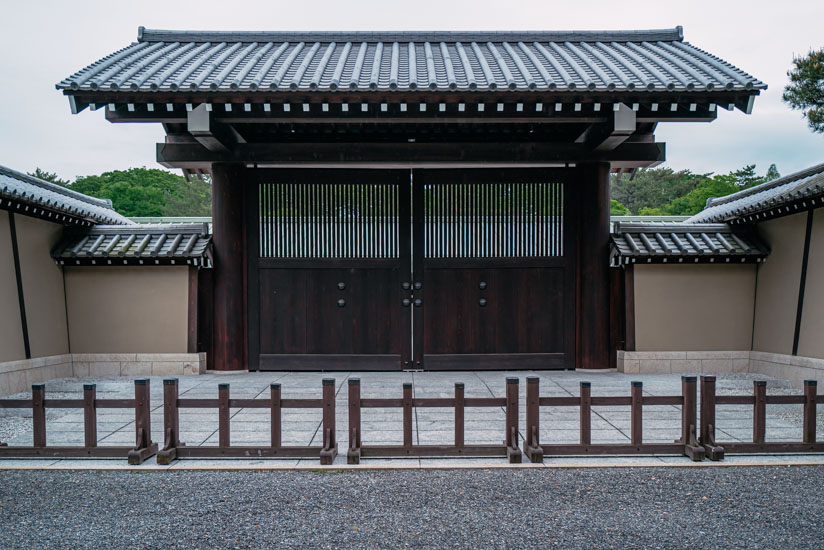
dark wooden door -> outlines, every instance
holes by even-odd
[[[530,168],[529,170],[415,170],[413,177],[413,210],[414,332],[413,348],[416,367],[431,370],[464,369],[543,369],[574,367],[575,312],[574,246],[566,229],[572,221],[566,210],[564,171]]]
[[[251,258],[248,272],[249,298],[249,369],[274,370],[398,370],[411,361],[410,309],[405,303],[403,287],[411,272],[410,203],[410,171],[366,170],[292,170],[260,170],[254,192],[247,196],[247,208],[251,213],[247,227],[248,254]]]

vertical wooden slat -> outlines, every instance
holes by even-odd
[[[699,441],[703,445],[709,445],[715,441],[715,376],[709,375],[702,375],[700,380],[701,384],[700,419],[701,428]]]
[[[229,391],[230,385],[227,383],[222,383],[218,385],[219,415],[219,447],[230,447],[230,420],[229,397]]]
[[[323,418],[324,448],[326,450],[335,449],[337,445],[335,431],[335,379],[331,379],[327,378],[322,380],[323,391],[322,395],[323,411]]]
[[[519,379],[516,377],[507,377],[506,382],[506,432],[505,439],[507,446],[514,448],[518,448],[518,423]]]
[[[642,405],[642,382],[638,381],[632,381],[631,386],[631,445],[641,445],[643,440]]]
[[[271,442],[271,446],[277,448],[282,447],[282,406],[281,385],[278,383],[272,383],[270,386],[270,420]]]
[[[32,384],[32,403],[33,425],[33,443],[34,447],[46,447],[46,417],[44,401],[45,401],[45,384]]]
[[[360,389],[360,378],[350,378],[348,382],[348,413],[349,435],[349,449],[353,451],[361,449],[361,422]]]
[[[540,401],[539,378],[535,376],[527,376],[526,397],[526,417],[525,436],[527,448],[540,447]]]
[[[454,386],[455,398],[455,447],[464,447],[464,440],[465,418],[464,419],[465,409],[464,383],[458,382]]]
[[[697,419],[696,386],[697,379],[696,376],[690,376],[686,375],[682,377],[682,395],[683,399],[682,416],[682,430],[681,441],[685,444],[690,444],[690,435],[692,430],[697,427],[696,424]]]
[[[581,381],[580,386],[580,445],[591,445],[591,383],[587,381]]]
[[[164,429],[165,435],[164,448],[176,448],[180,446],[179,435],[179,418],[178,401],[179,395],[178,380],[173,378],[171,379],[164,379],[164,410]]]
[[[149,379],[138,379],[134,381],[135,387],[135,420],[136,442],[136,450],[149,448],[152,444],[151,439],[150,383]]]
[[[754,387],[753,433],[753,443],[764,443],[765,439],[766,425],[766,381],[760,380],[753,381]]]
[[[804,395],[805,399],[803,411],[803,443],[816,443],[816,412],[817,390],[817,380],[804,380]]]
[[[403,444],[406,448],[412,445],[412,383],[403,383]]]
[[[96,393],[96,384],[83,384],[84,393],[83,397],[84,401],[84,438],[86,447],[97,447],[97,441]]]

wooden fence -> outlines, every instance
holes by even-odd
[[[127,457],[129,464],[135,465],[140,464],[157,452],[158,445],[151,440],[150,398],[149,394],[150,384],[148,379],[139,379],[134,381],[135,395],[134,399],[96,399],[96,384],[83,384],[83,399],[45,399],[45,384],[33,384],[32,389],[32,399],[18,400],[0,399],[0,408],[31,408],[33,417],[33,446],[9,446],[0,442],[0,457]],[[133,409],[135,413],[135,430],[136,442],[134,447],[122,446],[98,446],[97,435],[97,409]],[[60,409],[84,409],[84,446],[47,446],[46,413],[47,408]]]
[[[360,379],[349,379],[348,409],[349,413],[349,447],[346,460],[351,464],[358,464],[361,457],[434,456],[506,456],[510,463],[521,463],[521,453],[518,443],[519,434],[518,423],[519,380],[510,376],[506,381],[505,398],[468,398],[464,396],[464,383],[455,383],[453,398],[413,398],[411,383],[403,383],[402,398],[362,398],[360,394]],[[412,408],[454,408],[454,445],[416,445],[412,443]],[[403,408],[403,445],[362,445],[361,412],[362,408]],[[464,438],[465,412],[466,407],[492,407],[505,409],[505,421],[503,443],[499,445],[466,445]]]
[[[164,379],[164,447],[159,451],[151,436],[149,380],[139,379],[134,381],[135,399],[97,399],[95,384],[83,384],[83,399],[46,399],[44,383],[32,385],[32,399],[0,399],[0,408],[31,408],[33,419],[33,446],[11,446],[0,442],[0,457],[127,457],[129,464],[139,464],[156,453],[160,464],[168,464],[176,458],[195,457],[319,457],[321,464],[333,464],[338,449],[335,431],[335,379],[323,379],[321,399],[282,399],[280,384],[271,384],[269,399],[231,399],[229,384],[218,384],[218,399],[180,398],[177,379]],[[754,381],[753,395],[716,395],[716,376],[700,376],[700,427],[698,421],[697,376],[682,376],[681,396],[644,396],[642,382],[632,382],[630,396],[592,396],[590,382],[581,382],[579,396],[541,397],[538,377],[528,377],[526,391],[526,421],[523,451],[532,462],[541,462],[545,456],[582,455],[670,454],[685,455],[696,461],[704,459],[721,460],[726,453],[773,453],[824,452],[824,444],[816,441],[816,406],[824,402],[824,395],[817,395],[816,381],[806,381],[801,395],[766,395],[766,381]],[[401,398],[361,398],[360,379],[350,379],[348,398],[349,442],[347,461],[355,465],[364,457],[438,456],[507,457],[512,464],[522,461],[519,446],[519,378],[506,378],[505,397],[465,397],[463,383],[454,384],[454,398],[413,397],[412,384],[403,384]],[[413,408],[454,408],[454,440],[452,445],[413,445]],[[282,441],[282,409],[322,409],[322,446],[283,446]],[[233,446],[230,442],[230,409],[268,409],[270,417],[270,443],[262,446]],[[364,408],[402,408],[403,445],[370,445],[362,432],[362,412]],[[466,445],[464,436],[466,409],[475,407],[504,409],[503,442],[499,445]],[[218,409],[218,446],[187,446],[180,441],[180,413],[183,408]],[[97,439],[97,410],[106,409],[134,409],[136,446],[99,446]],[[540,407],[569,407],[578,409],[580,422],[578,443],[540,443]],[[46,412],[47,408],[84,409],[84,446],[47,445]],[[630,407],[630,443],[592,443],[592,406]],[[671,406],[680,408],[681,430],[679,439],[669,443],[644,443],[643,436],[644,406]],[[802,441],[766,441],[766,405],[803,405]],[[717,407],[728,405],[751,405],[753,409],[752,441],[716,441]]]
[[[179,399],[177,379],[166,379],[164,383],[164,420],[165,432],[164,447],[158,454],[158,464],[169,464],[174,458],[195,457],[199,458],[216,457],[320,457],[320,464],[332,464],[337,453],[337,443],[335,433],[335,379],[322,379],[322,399],[282,399],[280,384],[274,383],[270,385],[270,399],[230,399],[229,384],[218,384],[218,399]],[[282,409],[322,409],[323,446],[282,446]],[[231,446],[230,441],[230,410],[233,408],[269,409],[270,413],[270,446]],[[186,446],[180,442],[179,421],[180,408],[195,408],[218,409],[218,446]]]

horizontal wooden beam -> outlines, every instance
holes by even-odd
[[[613,170],[654,165],[665,161],[665,143],[623,143],[611,151],[593,152],[585,144],[553,143],[382,143],[318,143],[238,144],[229,152],[213,152],[196,143],[157,143],[157,161],[168,168],[209,170],[211,164],[217,162],[243,163],[254,166],[306,168],[313,167],[387,168],[404,167],[542,167],[561,166],[587,161],[606,161],[612,164]]]

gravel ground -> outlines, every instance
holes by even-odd
[[[0,548],[297,548],[518,548],[522,547],[605,548],[820,548],[824,528],[824,467],[782,467],[550,470],[505,470],[297,472],[176,472],[172,473],[9,471],[0,472]]]

